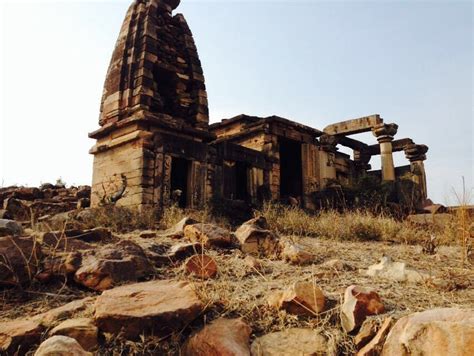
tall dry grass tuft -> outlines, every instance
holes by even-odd
[[[469,212],[469,208],[471,200],[471,192],[466,190],[465,181],[464,177],[462,177],[462,188],[461,192],[457,192],[454,188],[452,189],[457,205],[455,210],[456,224],[456,232],[457,238],[461,247],[461,265],[464,266],[468,261],[468,254],[471,247],[472,242],[471,241],[474,230],[474,221],[470,217]]]

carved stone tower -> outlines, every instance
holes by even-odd
[[[172,12],[179,4],[180,0],[135,0],[126,15],[112,57],[105,81],[99,121],[101,128],[90,134],[97,142],[90,152],[94,155],[94,168],[92,194],[92,205],[96,206],[103,202],[114,200],[120,205],[141,207],[161,204],[171,198],[171,190],[181,190],[180,200],[183,205],[194,205],[204,198],[205,166],[207,147],[204,143],[208,137],[208,105],[203,73],[192,34],[183,16],[179,14],[173,16]],[[171,167],[175,163],[175,176],[171,177]]]

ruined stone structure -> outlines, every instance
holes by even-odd
[[[307,209],[316,208],[312,197],[314,193],[323,191],[330,185],[350,186],[354,179],[363,174],[375,174],[385,181],[395,181],[407,173],[418,188],[422,198],[426,198],[426,177],[423,163],[428,147],[414,143],[411,139],[394,139],[398,128],[397,124],[385,124],[379,114],[334,124],[321,131],[277,116],[263,118],[244,115],[209,125],[207,94],[201,65],[191,32],[182,14],[172,15],[172,11],[179,5],[180,0],[135,0],[126,15],[112,58],[105,82],[99,123],[102,127],[88,136],[98,141],[90,151],[94,156],[94,169],[91,201],[93,206],[108,202],[143,208],[166,206],[174,202],[184,207],[198,208],[214,198],[245,201],[249,203],[257,203],[265,199],[282,200],[292,197]],[[394,168],[392,153],[403,150],[406,154],[411,166]],[[379,144],[369,145],[354,139],[350,135],[372,131]],[[380,154],[382,166],[381,172],[370,171],[370,158]],[[353,150],[353,158],[339,151],[337,146],[345,146]]]

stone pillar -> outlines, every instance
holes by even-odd
[[[333,180],[337,179],[337,175],[335,163],[335,155],[337,151],[336,145],[337,147],[338,140],[336,136],[334,136],[325,134],[320,137],[320,177],[321,181],[320,184],[321,188],[325,188],[329,180]]]
[[[426,175],[424,165],[424,160],[426,160],[426,154],[428,150],[428,146],[424,145],[415,144],[411,144],[404,147],[406,158],[410,161],[411,171],[413,175],[413,182],[419,186],[422,199],[423,200],[427,199],[427,190]]]
[[[395,169],[393,160],[392,149],[392,142],[396,133],[398,129],[398,125],[394,124],[380,124],[373,128],[372,131],[380,145],[381,162],[382,170],[382,181],[394,181],[396,177],[395,176]]]

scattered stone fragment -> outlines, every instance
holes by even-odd
[[[88,242],[101,242],[105,241],[110,240],[111,236],[110,230],[106,228],[99,227],[94,229],[84,230],[75,230],[55,231],[43,233],[41,237],[42,241],[56,241],[64,239],[69,239],[73,238],[77,240]]]
[[[31,319],[39,323],[46,328],[51,328],[55,326],[62,321],[73,317],[76,313],[83,312],[92,311],[92,308],[94,305],[95,298],[91,297],[81,299],[73,301],[57,308],[52,309],[44,313],[38,314]]]
[[[281,249],[281,258],[286,261],[296,265],[303,265],[312,263],[315,259],[314,255],[304,250],[304,247],[298,244],[288,241],[284,241],[280,243]]]
[[[214,278],[217,274],[218,268],[216,263],[212,257],[202,254],[198,254],[191,257],[185,262],[184,267],[187,274],[194,275],[199,278],[204,279]]]
[[[241,225],[236,231],[235,235],[239,242],[243,252],[258,256],[264,256],[271,257],[277,255],[280,248],[276,234],[268,230],[268,225],[264,217],[259,217],[250,220]]]
[[[3,219],[12,220],[13,218],[7,210],[3,209],[0,208],[0,219]]]
[[[407,267],[404,262],[393,262],[391,258],[385,255],[381,260],[379,264],[376,264],[369,267],[366,274],[373,277],[377,276],[388,279],[401,282],[405,281],[414,283],[421,282],[430,277],[427,274],[421,273],[413,269]]]
[[[51,336],[57,335],[61,335],[73,338],[79,343],[84,350],[89,351],[95,349],[98,345],[98,328],[94,324],[92,319],[86,318],[80,318],[76,319],[70,319],[65,321],[58,325],[49,332]]]
[[[39,347],[33,356],[92,356],[92,353],[85,351],[78,342],[74,339],[70,337],[57,335],[50,338],[43,342]]]
[[[104,292],[96,300],[95,318],[96,324],[101,331],[116,334],[123,332],[124,337],[133,339],[144,333],[152,333],[156,335],[162,335],[179,330],[185,325],[195,319],[203,309],[203,305],[190,284],[186,282],[180,282],[168,280],[158,280],[121,286]]]
[[[29,347],[39,342],[43,328],[39,323],[32,320],[23,320],[19,319],[5,322],[0,322],[0,354],[13,355],[17,353],[20,354],[25,354]]]
[[[155,231],[151,231],[148,230],[140,232],[139,237],[141,238],[150,239],[155,238],[157,237],[157,233]]]
[[[232,243],[232,237],[230,231],[212,224],[202,224],[197,224],[189,225],[184,228],[184,237],[193,242],[199,242],[207,248],[216,247],[229,247]]]
[[[362,348],[360,350],[355,356],[375,356],[380,355],[385,339],[391,328],[393,324],[393,318],[388,316],[384,321],[375,336]]]
[[[446,308],[438,308],[408,315],[398,320],[391,330],[383,347],[382,356],[434,355],[446,355],[467,356],[474,355],[474,309]]]
[[[328,345],[327,339],[315,330],[300,328],[292,328],[281,331],[268,334],[258,338],[251,344],[251,356],[290,356],[313,355],[333,355]]]
[[[357,349],[360,349],[368,343],[376,334],[379,327],[377,320],[373,318],[367,318],[363,323],[360,329],[357,334],[354,338],[354,343]]]
[[[292,314],[304,316],[313,316],[323,311],[325,307],[325,297],[321,289],[313,282],[296,282],[288,289],[282,292],[271,295],[268,301],[269,305],[278,309],[283,309]]]
[[[185,347],[184,355],[187,356],[230,355],[241,356],[250,355],[250,349],[249,345],[251,329],[245,322],[240,319],[228,319],[222,318],[212,322],[211,324],[206,326],[199,332],[189,339]]]
[[[41,270],[36,274],[35,278],[40,281],[47,281],[55,277],[61,277],[68,276],[73,274],[80,268],[82,260],[82,254],[77,251],[75,252],[57,252],[50,256],[47,256],[43,261]]]
[[[322,267],[337,271],[350,271],[354,270],[354,267],[339,259],[332,259],[327,261],[322,264]]]
[[[28,283],[35,277],[41,258],[41,250],[35,239],[30,237],[14,237],[8,236],[6,237],[0,237],[0,285],[19,285]]]
[[[360,286],[352,285],[346,289],[344,297],[344,302],[341,308],[341,312],[340,316],[343,329],[347,332],[350,332],[360,326],[366,318],[368,316],[384,313],[385,309],[378,294],[373,290],[369,288],[365,288]]]
[[[11,197],[4,200],[3,204],[3,208],[12,219],[19,221],[26,221],[30,220],[30,209],[28,205],[24,201]]]
[[[127,281],[135,281],[146,276],[152,272],[153,268],[141,247],[131,241],[123,240],[116,244],[107,245],[98,250],[87,251],[83,254],[81,267],[75,272],[75,281],[91,289],[102,291],[110,288],[117,283]]]
[[[13,220],[4,219],[0,219],[0,237],[7,236],[19,236],[23,233],[23,229],[21,225],[15,221]]]
[[[191,218],[187,217],[185,217],[172,227],[158,234],[159,237],[165,237],[178,239],[183,237],[184,235],[184,230],[186,226],[191,225],[198,223],[197,221]]]

